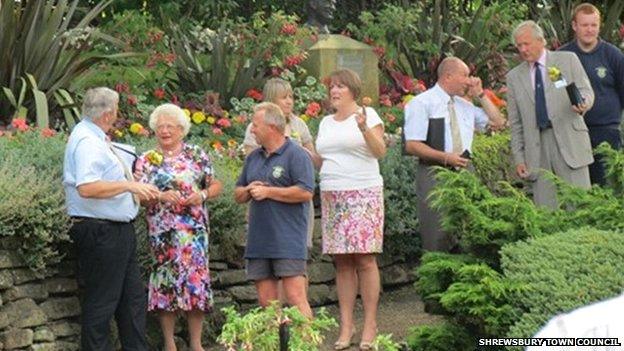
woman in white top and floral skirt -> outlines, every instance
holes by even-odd
[[[360,107],[357,103],[361,90],[361,80],[355,72],[346,69],[333,72],[330,77],[329,95],[335,114],[324,117],[320,124],[316,144],[318,153],[313,157],[316,165],[320,167],[320,180],[322,215],[323,253],[333,255],[336,268],[336,281],[340,310],[340,335],[334,346],[336,350],[349,349],[355,330],[353,312],[359,285],[364,309],[364,321],[360,344],[361,351],[371,349],[371,344],[376,335],[376,317],[380,286],[380,278],[375,255],[382,253],[384,216],[383,191],[383,180],[380,174],[378,160],[386,154],[383,124],[378,114],[371,107]]]

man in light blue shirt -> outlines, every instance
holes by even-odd
[[[156,199],[160,193],[155,186],[134,181],[125,157],[120,155],[126,151],[115,148],[106,135],[116,120],[119,97],[115,91],[107,88],[96,88],[86,91],[82,109],[84,119],[76,125],[69,138],[65,152],[63,185],[65,190],[68,213],[73,220],[70,236],[75,246],[78,264],[77,279],[82,289],[81,310],[81,350],[113,350],[109,337],[110,320],[115,315],[123,350],[147,350],[145,335],[146,298],[136,258],[136,242],[133,221],[138,211],[138,201]]]
[[[404,129],[406,153],[419,157],[417,188],[419,206],[419,218],[423,249],[430,251],[447,251],[454,245],[453,241],[440,227],[440,215],[428,206],[427,198],[435,183],[432,166],[443,166],[457,169],[468,167],[469,160],[466,156],[470,153],[475,128],[483,129],[489,124],[494,128],[502,127],[504,123],[499,111],[488,98],[484,96],[482,85],[479,78],[469,76],[469,67],[457,57],[447,57],[440,64],[437,71],[438,80],[435,86],[410,100],[405,109],[405,124]],[[477,107],[461,96],[479,97],[483,109]],[[435,143],[431,140],[436,139],[442,142]]]

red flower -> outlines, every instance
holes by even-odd
[[[23,131],[27,131],[29,128],[29,127],[25,119],[23,118],[16,118],[14,119],[13,119],[11,124],[13,128],[23,132]]]
[[[364,43],[368,45],[372,45],[371,46],[374,44],[373,38],[372,40],[370,37],[365,37],[363,40]]]
[[[115,90],[119,93],[129,93],[130,90],[128,84],[126,83],[119,83],[115,85]]]
[[[418,80],[417,85],[417,92],[423,92],[427,90],[425,83],[423,80]]]
[[[52,129],[49,128],[45,128],[41,130],[41,135],[45,137],[51,137],[55,135],[56,135],[56,131]]]
[[[619,32],[620,38],[624,40],[624,24],[620,27]]]
[[[291,67],[299,65],[305,58],[305,55],[302,53],[299,54],[291,55],[284,58],[283,65],[287,67]]]
[[[488,89],[483,89],[483,92],[488,99],[497,107],[501,107],[506,106],[506,102],[498,97],[492,90]]]
[[[137,103],[137,97],[133,95],[128,95],[127,99],[127,103],[132,106],[135,106]]]
[[[176,58],[176,55],[173,53],[167,53],[163,58],[164,62],[169,65],[172,65]]]
[[[385,55],[385,48],[381,46],[375,46],[373,49],[373,51],[377,56],[381,58],[382,57]]]
[[[297,28],[295,24],[289,23],[285,23],[280,30],[280,33],[286,35],[295,35],[297,31]]]
[[[321,107],[319,103],[315,102],[312,102],[308,104],[306,109],[305,114],[311,117],[317,117],[320,111],[321,111]]]
[[[217,125],[223,128],[227,128],[231,126],[231,121],[226,118],[220,118],[216,123]]]
[[[279,77],[281,74],[283,70],[281,68],[277,67],[272,67],[271,70],[271,76],[274,77]]]
[[[177,96],[178,95],[172,94],[171,97],[170,101],[171,103],[179,106],[180,102],[179,104],[179,100]]]
[[[255,89],[251,88],[253,89],[248,90],[246,94],[246,96],[251,98],[257,101],[261,101],[263,98],[263,96],[261,92],[256,89]]]
[[[159,100],[161,100],[165,98],[166,93],[164,89],[162,88],[156,88],[153,93],[154,97],[155,97]]]

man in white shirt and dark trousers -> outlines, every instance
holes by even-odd
[[[437,166],[451,167],[457,169],[469,167],[469,160],[466,156],[470,152],[475,128],[483,129],[489,124],[493,127],[501,127],[505,124],[497,109],[489,99],[484,96],[480,79],[469,75],[469,67],[457,57],[446,57],[440,64],[437,71],[438,80],[435,86],[410,100],[405,109],[405,124],[404,128],[406,153],[419,157],[417,177],[417,194],[419,205],[419,219],[422,248],[427,251],[448,251],[455,245],[454,240],[440,228],[440,214],[428,206],[427,197],[436,183],[434,178],[435,174],[432,167]],[[460,97],[468,91],[468,96],[477,96],[480,100],[483,110]]]

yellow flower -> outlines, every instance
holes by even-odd
[[[415,96],[411,94],[409,94],[404,96],[403,96],[402,100],[404,104],[406,104]]]
[[[156,151],[152,150],[147,153],[146,157],[149,162],[154,165],[158,165],[162,164],[163,160],[163,155]]]
[[[188,118],[189,116],[190,118],[191,114],[190,110],[186,109],[183,109],[183,111]]]
[[[211,125],[212,125],[216,122],[216,118],[213,116],[208,116],[206,120],[207,123]]]
[[[557,81],[562,79],[562,75],[560,70],[557,67],[553,66],[552,66],[547,68],[548,74],[551,81]]]
[[[310,117],[305,114],[301,114],[303,115],[300,115],[300,117],[303,121],[307,123],[309,121]]]
[[[227,111],[223,111],[223,118],[228,118],[229,116],[229,112]]]
[[[233,139],[229,139],[227,143],[229,148],[233,148],[237,146],[237,141]]]
[[[131,133],[136,135],[142,132],[144,127],[139,123],[132,123],[129,128],[129,129]]]
[[[114,135],[118,138],[119,138],[123,137],[124,133],[123,132],[119,130],[115,130],[114,133]]]
[[[203,122],[206,118],[203,112],[199,111],[193,113],[191,117],[192,121],[196,124],[199,124]]]

